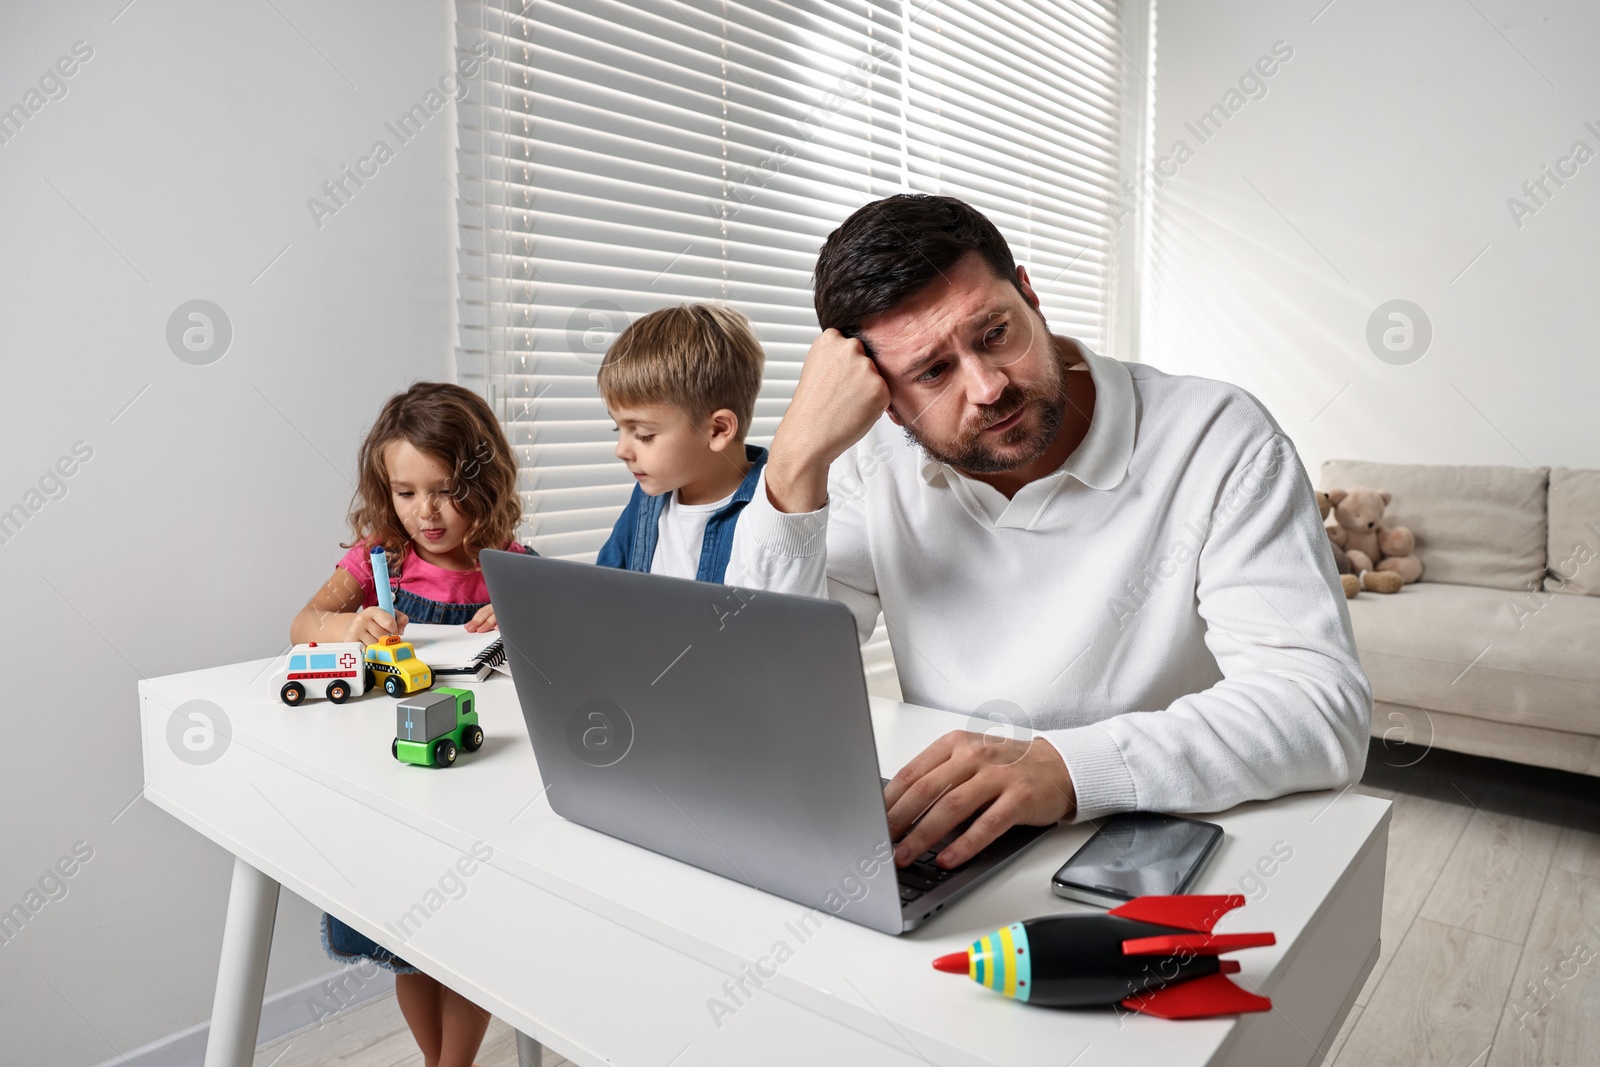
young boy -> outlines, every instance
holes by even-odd
[[[596,561],[599,565],[721,583],[729,560],[737,517],[753,494],[768,451],[745,443],[762,377],[764,355],[747,319],[735,310],[704,303],[665,308],[646,315],[622,331],[609,350],[598,373],[598,388],[619,433],[615,452],[636,478],[636,488]]]

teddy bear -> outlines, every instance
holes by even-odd
[[[1368,570],[1358,573],[1348,554],[1334,539],[1333,532],[1328,530],[1329,543],[1344,593],[1348,599],[1354,598],[1363,590],[1388,594],[1397,592],[1405,583],[1401,577],[1391,571]],[[1315,495],[1321,516],[1326,521],[1333,508],[1333,503],[1328,493],[1317,491]]]
[[[1345,553],[1363,588],[1379,592],[1395,592],[1403,585],[1418,581],[1423,571],[1422,561],[1414,555],[1415,537],[1406,527],[1384,527],[1381,522],[1384,510],[1393,498],[1389,491],[1356,486],[1347,490],[1330,490],[1327,496],[1332,507],[1333,522],[1327,525],[1330,541]]]

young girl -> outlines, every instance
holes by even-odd
[[[525,551],[512,537],[521,517],[516,461],[490,407],[480,396],[454,384],[421,382],[388,400],[361,449],[359,482],[350,516],[354,539],[333,574],[291,623],[291,641],[376,641],[388,634],[400,634],[409,621],[462,625],[474,632],[496,628],[496,622],[477,557],[483,548]],[[332,916],[323,915],[323,945],[333,959],[346,964],[365,958],[396,973],[397,1001],[429,1067],[469,1067],[489,1025],[487,1013]],[[378,608],[369,547],[380,543],[387,555],[395,612],[392,616]]]

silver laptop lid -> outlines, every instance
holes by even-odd
[[[900,933],[902,917],[854,618],[840,603],[487,550],[480,559],[551,808],[569,820],[712,872],[885,932]]]

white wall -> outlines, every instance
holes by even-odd
[[[1534,214],[1515,224],[1505,202],[1582,140],[1600,154],[1600,72],[1589,53],[1600,36],[1600,8],[1584,0],[1391,2],[1387,0],[1236,0],[1202,3],[1158,2],[1155,152],[1160,157],[1182,138],[1195,153],[1156,194],[1143,359],[1165,369],[1231,380],[1255,392],[1294,439],[1314,479],[1323,458],[1345,457],[1406,462],[1600,467],[1594,408],[1600,392],[1600,322],[1591,312],[1600,283],[1600,157],[1586,164]],[[1377,305],[1398,297],[1417,303],[1433,322],[1432,347],[1415,363],[1391,366],[1368,350],[1365,325]],[[1294,55],[1204,145],[1187,128],[1281,39]]]
[[[448,378],[453,347],[453,111],[444,109],[319,231],[304,202],[343,164],[352,163],[455,62],[448,0],[220,4],[189,0],[0,6],[0,106],[10,106],[81,39],[94,54],[0,151],[0,339],[5,407],[0,415],[0,511],[22,502],[55,460],[83,440],[94,454],[0,549],[0,669],[10,681],[3,705],[5,769],[0,775],[0,909],[20,902],[56,860],[84,840],[94,856],[0,951],[0,1027],[6,1063],[95,1064],[208,1017],[230,866],[223,852],[141,799],[123,811],[142,786],[135,679],[271,654],[286,643],[288,621],[337,560],[357,446],[383,398],[415,378]],[[232,349],[209,367],[181,363],[164,339],[169,313],[193,297],[217,302],[234,324]],[[301,901],[284,901],[269,986],[280,990],[332,969],[316,942],[315,913]]]

